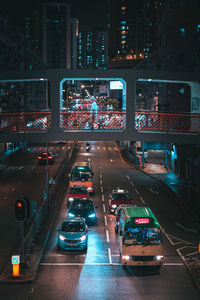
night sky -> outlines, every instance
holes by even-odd
[[[96,0],[66,0],[67,3],[71,4],[72,17],[77,17],[80,21],[80,30],[89,30],[93,29],[98,26],[106,26],[106,15],[107,11],[106,6],[107,0],[94,1]],[[23,17],[31,14],[32,9],[39,6],[39,3],[42,3],[42,0],[6,0],[1,2],[0,9],[0,13],[4,12],[3,13],[9,17],[11,23],[15,25],[23,25]],[[60,1],[55,1],[58,2]]]

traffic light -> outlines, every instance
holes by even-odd
[[[16,199],[14,209],[15,217],[16,221],[20,222],[24,222],[26,220],[27,216],[27,209],[26,200],[22,198],[17,200]]]

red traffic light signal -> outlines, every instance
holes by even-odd
[[[24,222],[27,218],[27,209],[26,200],[22,198],[23,199],[19,199],[15,201],[14,212],[16,221],[20,222]]]

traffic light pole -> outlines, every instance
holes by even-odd
[[[21,246],[20,253],[21,251],[21,261],[24,262],[24,222],[20,222],[20,232]]]
[[[46,158],[47,156],[46,163],[46,188],[47,200],[47,204],[49,207],[49,178],[48,163],[48,157],[49,147],[48,142],[46,146],[47,151],[47,155]]]

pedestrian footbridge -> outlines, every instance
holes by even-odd
[[[200,85],[198,81],[199,73],[167,73],[126,69],[118,70],[70,70],[53,69],[49,70],[40,70],[28,72],[8,72],[0,73],[0,103],[1,107],[0,122],[0,142],[11,141],[41,141],[45,142],[56,140],[132,140],[185,143],[190,144],[200,143]],[[95,97],[98,105],[96,110],[91,110],[91,94]]]

